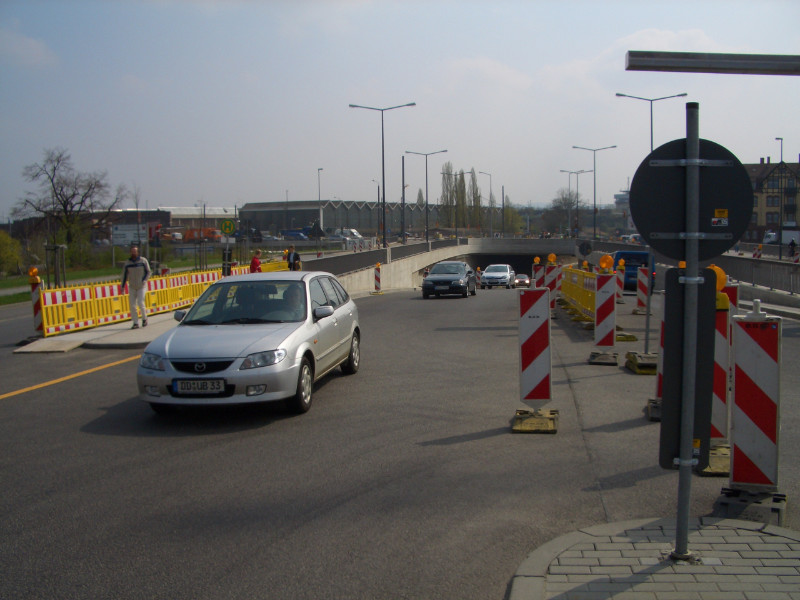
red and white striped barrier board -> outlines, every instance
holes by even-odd
[[[760,247],[756,246],[753,251],[753,253],[752,258],[756,259],[760,259],[762,256],[762,250]]]
[[[792,259],[793,263],[797,265],[798,264],[800,264],[800,252],[796,251]]]
[[[563,273],[563,265],[559,264],[558,266],[557,264],[557,279],[556,290],[559,295],[560,295],[561,289],[561,285]]]
[[[42,304],[40,292],[42,283],[40,278],[36,277],[37,282],[31,278],[31,297],[33,309],[34,323],[34,328],[37,333],[41,335],[43,330],[42,309]]]
[[[637,271],[637,307],[635,312],[638,314],[646,314],[647,298],[649,294],[649,287],[650,281],[649,272],[649,268],[645,267],[640,267]]]
[[[624,303],[623,293],[624,291],[624,267],[618,267],[616,273],[617,286],[616,295],[616,301],[619,305]]]
[[[532,287],[537,288],[541,288],[545,287],[544,285],[545,271],[544,265],[534,264],[532,268]]]
[[[596,279],[595,302],[595,316],[594,339],[595,346],[602,347],[611,347],[615,345],[616,332],[615,315],[616,305],[615,301],[616,279],[613,274],[597,274]]]
[[[550,292],[550,308],[555,310],[556,288],[558,272],[558,265],[546,265],[545,268],[544,285]]]
[[[538,409],[543,403],[551,399],[550,311],[550,292],[546,287],[528,290],[519,290],[520,317],[519,326],[520,356],[520,398],[522,402]]]
[[[374,288],[375,293],[381,293],[381,268],[380,263],[377,263],[375,267],[374,274],[374,284],[375,290]]]
[[[748,489],[753,488],[764,491],[776,491],[778,483],[778,442],[780,426],[780,355],[782,328],[780,317],[768,316],[760,310],[760,302],[755,299],[753,313],[733,317],[734,367],[734,398],[731,415],[732,461],[730,480],[731,487]]]
[[[659,350],[657,365],[656,390],[655,395],[656,400],[662,400],[663,394],[663,385],[664,347],[665,325],[663,315],[662,315],[660,331]]]
[[[722,300],[718,299],[717,304],[715,326],[714,357],[714,365],[710,437],[712,441],[712,445],[728,438],[728,401],[730,362],[730,324],[729,320],[730,314],[729,305],[726,295],[720,294]]]
[[[723,287],[722,292],[728,296],[730,302],[731,308],[731,314],[735,315],[738,313],[739,297],[739,284],[728,284]]]

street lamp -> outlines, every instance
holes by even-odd
[[[596,153],[599,151],[618,147],[615,145],[610,146],[594,149],[577,146],[573,146],[573,149],[581,149],[593,152],[593,228],[593,240],[597,240],[596,227],[596,216],[597,212],[596,205]]]
[[[405,107],[416,106],[415,102],[384,108],[371,107],[353,104],[349,104],[349,107],[354,108],[358,108],[377,111],[380,111],[381,115],[381,129],[382,151],[382,186],[383,190],[382,205],[382,213],[383,215],[382,224],[383,247],[387,248],[386,229],[386,212],[385,189],[385,154],[384,131],[384,112],[390,110]]]
[[[480,174],[484,174],[489,176],[490,180],[490,191],[489,202],[490,224],[490,237],[494,238],[493,237],[493,208],[491,203],[493,195],[492,192],[492,174],[487,172],[479,171]]]
[[[571,175],[576,174],[576,222],[579,222],[579,175],[582,174],[592,172],[591,170],[582,170],[578,171],[564,170],[559,171],[563,173],[568,173],[568,194],[570,202],[568,204],[568,237],[571,238],[571,229],[572,229],[570,212],[571,208]]]
[[[413,154],[425,156],[426,183],[425,206],[425,232],[426,242],[430,241],[429,240],[429,229],[428,216],[429,212],[428,203],[428,156],[440,153],[445,153],[448,151],[446,149],[442,150],[428,153],[415,152],[411,151],[406,151],[407,154]]]
[[[782,260],[783,226],[784,220],[783,216],[784,204],[784,191],[783,174],[784,170],[783,159],[783,137],[776,137],[775,140],[780,142],[780,165],[779,163],[780,175],[779,185],[780,193],[779,222],[778,242],[779,260]]]
[[[616,97],[623,97],[642,100],[650,102],[650,145],[651,153],[653,150],[653,103],[661,100],[679,97],[683,97],[687,96],[687,93],[683,93],[657,98],[647,98],[641,97],[620,93],[616,93]]]
[[[320,173],[324,168],[317,168],[318,178],[318,209],[319,213],[318,220],[320,230],[324,233],[323,224],[323,213],[321,203],[321,192]]]

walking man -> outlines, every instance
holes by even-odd
[[[122,288],[123,290],[127,281],[129,288],[129,297],[131,318],[133,322],[132,329],[140,328],[138,323],[139,317],[137,308],[141,311],[142,321],[142,326],[146,327],[148,322],[144,298],[147,280],[151,274],[149,263],[146,258],[140,256],[138,246],[132,246],[130,250],[131,253],[123,268],[122,279]]]
[[[288,267],[290,271],[297,271],[301,270],[301,261],[299,253],[296,252],[294,245],[290,245],[288,251],[287,257]]]

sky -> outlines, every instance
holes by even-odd
[[[107,183],[139,190],[140,206],[240,206],[254,202],[338,199],[349,201],[376,201],[382,176],[380,111],[349,108],[350,103],[382,109],[413,102],[417,105],[383,112],[387,202],[401,200],[403,155],[407,202],[425,188],[425,157],[405,153],[447,151],[427,158],[430,203],[440,196],[442,165],[448,160],[456,171],[475,169],[482,193],[500,199],[502,188],[513,206],[546,206],[563,188],[578,189],[583,201],[610,205],[650,151],[650,102],[615,96],[618,92],[649,99],[687,92],[687,97],[653,102],[654,147],[686,136],[686,102],[699,102],[700,136],[729,148],[744,164],[780,158],[782,136],[784,160],[797,163],[800,152],[800,77],[625,71],[626,52],[636,50],[800,55],[800,2],[789,0],[448,1],[312,0],[275,1],[233,0],[0,0],[0,221],[5,222],[25,192],[37,189],[22,177],[24,167],[41,161],[47,149],[66,148],[78,172],[107,172]],[[576,145],[590,148],[617,147],[595,153],[572,148]],[[561,171],[592,170],[596,158],[596,172],[575,176]]]

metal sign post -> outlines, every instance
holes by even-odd
[[[688,536],[691,483],[693,460],[692,460],[695,399],[695,378],[698,293],[698,284],[702,281],[699,277],[699,137],[699,103],[687,103],[686,108],[687,129],[686,148],[686,240],[685,244],[686,268],[684,295],[685,317],[684,321],[682,399],[677,519],[676,524],[676,546],[672,554],[673,558],[686,559],[690,557],[688,546]]]

